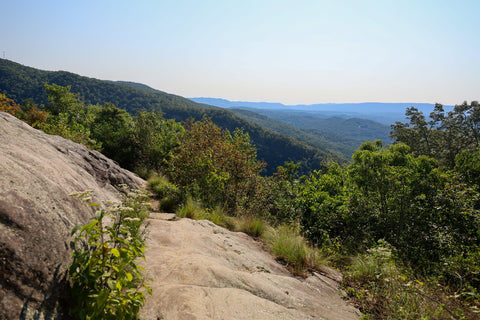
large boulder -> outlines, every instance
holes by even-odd
[[[66,318],[69,300],[66,282],[66,271],[71,259],[71,241],[70,232],[75,225],[87,223],[93,212],[79,200],[68,195],[74,192],[92,190],[97,201],[120,201],[120,185],[125,184],[132,188],[139,188],[145,182],[132,173],[121,168],[113,161],[105,157],[101,153],[89,150],[84,146],[56,136],[46,134],[29,126],[21,121],[6,113],[0,113],[0,319],[43,319]]]

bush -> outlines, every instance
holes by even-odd
[[[91,222],[83,226],[75,226],[71,235],[78,234],[74,240],[75,249],[72,255],[73,261],[69,268],[69,274],[72,285],[71,292],[77,306],[72,311],[72,315],[80,319],[98,320],[102,319],[137,319],[139,311],[145,302],[145,294],[141,288],[146,289],[151,295],[151,289],[145,285],[142,273],[143,268],[137,265],[137,258],[144,258],[146,230],[144,222],[148,215],[148,195],[144,192],[139,191],[130,193],[124,197],[122,204],[112,204],[106,209],[98,209]],[[88,192],[75,194],[75,196],[89,199]],[[90,206],[100,206],[95,203]],[[110,219],[113,223],[106,223]]]
[[[266,164],[257,160],[256,151],[247,133],[237,129],[233,135],[227,130],[223,131],[209,119],[205,117],[202,121],[195,122],[191,120],[185,123],[185,132],[180,139],[180,144],[169,163],[169,177],[179,185],[184,195],[189,194],[203,202],[206,206],[211,207],[221,203],[230,214],[234,214],[241,210],[245,211],[257,197],[260,181],[260,173]]]
[[[379,241],[377,245],[367,250],[366,254],[358,256],[344,274],[344,287],[354,303],[359,306],[367,319],[470,319],[475,316],[465,308],[458,299],[447,294],[446,290],[442,288],[436,280],[415,279],[412,272],[397,264],[392,253],[392,248],[386,241]]]
[[[160,200],[160,206],[162,210],[168,211],[172,211],[177,207],[181,200],[181,193],[178,187],[173,184],[169,182],[168,178],[162,175],[154,174],[148,179],[147,184],[147,188],[152,192],[154,196]]]
[[[5,112],[10,114],[20,119],[23,115],[22,109],[21,109],[20,105],[16,104],[14,100],[10,99],[4,94],[0,94],[0,112]]]
[[[179,138],[183,133],[184,130],[181,124],[172,119],[164,119],[160,113],[152,112],[146,112],[142,111],[138,112],[134,120],[133,128],[136,154],[135,165],[136,170],[146,171],[151,170],[157,171],[163,168],[167,161],[171,158],[173,150],[179,145]]]

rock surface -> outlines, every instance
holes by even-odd
[[[148,296],[141,318],[147,320],[178,320],[223,319],[227,320],[329,319],[359,319],[360,312],[341,298],[338,283],[330,277],[317,273],[305,279],[293,276],[269,254],[263,250],[261,244],[245,234],[231,232],[208,221],[196,221],[188,219],[173,221],[169,215],[152,215],[150,221],[150,233],[147,241],[146,260],[146,268],[154,296]]]
[[[121,168],[113,161],[94,151],[89,150],[83,146],[57,136],[48,135],[31,127],[6,113],[0,113],[0,319],[52,319],[58,316],[65,319],[64,308],[68,296],[65,292],[65,272],[70,262],[70,232],[74,225],[86,223],[92,214],[91,210],[80,201],[68,195],[73,192],[92,190],[98,201],[120,200],[119,184],[126,184],[133,188],[137,188],[145,182],[135,175]]]

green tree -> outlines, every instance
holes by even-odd
[[[393,246],[397,255],[407,264],[418,270],[430,273],[440,269],[445,260],[468,251],[468,246],[476,246],[479,240],[479,215],[475,207],[476,192],[457,179],[456,174],[443,169],[434,158],[413,155],[406,144],[395,144],[384,148],[380,141],[363,143],[353,156],[353,163],[344,169],[334,165],[325,173],[316,172],[307,179],[298,199],[299,206],[302,212],[301,223],[306,235],[315,242],[322,244],[329,240],[342,245],[342,250],[348,252],[362,252],[383,239]]]
[[[465,183],[470,186],[474,187],[480,191],[480,149],[474,152],[470,151],[465,151],[458,155],[457,154],[455,165],[455,172],[459,173],[459,178]]]
[[[101,143],[101,152],[108,157],[118,162],[123,167],[130,170],[134,169],[134,163],[136,159],[135,155],[134,134],[134,123],[132,117],[124,110],[118,108],[112,104],[108,103],[103,107],[98,108],[91,126],[91,138]]]
[[[159,171],[166,166],[167,161],[172,157],[173,149],[178,146],[180,137],[183,135],[184,130],[180,123],[176,122],[172,119],[164,119],[161,114],[153,112],[148,112],[142,111],[137,114],[134,120],[134,140],[137,158],[135,165],[136,169],[145,172],[147,176],[149,171]]]
[[[353,162],[349,170],[350,186],[351,190],[348,203],[350,213],[358,218],[363,240],[367,248],[380,239],[384,239],[401,250],[401,254],[408,255],[409,260],[420,259],[429,260],[431,252],[426,249],[435,245],[427,243],[432,241],[431,232],[434,232],[432,219],[435,219],[434,201],[438,191],[442,189],[444,182],[434,160],[423,156],[416,157],[409,152],[409,147],[403,144],[396,144],[383,149],[380,142],[363,144],[353,156]]]
[[[250,210],[255,204],[249,200],[253,200],[261,182],[260,173],[265,164],[256,159],[256,152],[254,147],[251,143],[247,134],[237,129],[233,135],[217,126],[206,116],[202,121],[196,122],[192,119],[186,122],[185,126],[186,130],[180,141],[180,145],[170,163],[169,171],[171,180],[183,188],[183,193],[191,195],[212,207],[218,204],[225,205],[231,214],[239,210]]]
[[[90,132],[89,128],[93,119],[93,115],[85,105],[78,98],[78,96],[70,91],[70,86],[64,87],[54,84],[45,84],[45,89],[47,92],[49,103],[45,108],[48,113],[47,120],[38,127],[47,133],[59,135],[75,142],[81,143],[93,149],[98,149],[99,145],[90,138]]]
[[[327,246],[337,241],[348,243],[350,238],[354,234],[346,228],[350,220],[348,216],[344,214],[344,206],[346,199],[346,170],[336,163],[332,163],[324,172],[318,171],[314,171],[305,181],[301,186],[295,202],[301,213],[300,218],[302,229],[306,237],[315,243],[320,246]]]
[[[48,98],[48,103],[45,108],[51,115],[56,116],[62,113],[68,114],[70,118],[75,118],[76,122],[83,123],[82,118],[86,112],[83,102],[81,102],[77,94],[71,92],[71,86],[62,86],[52,83],[54,84],[45,84],[45,88]]]
[[[300,214],[296,201],[299,195],[302,177],[299,177],[299,170],[302,163],[290,161],[285,163],[284,166],[279,166],[273,176],[267,179],[269,192],[270,206],[269,211],[274,219],[278,222],[285,223],[292,223],[298,220]]]
[[[477,101],[473,101],[470,105],[465,102],[463,104],[455,106],[452,111],[445,113],[444,107],[440,104],[436,104],[432,113],[430,113],[430,121],[426,120],[425,116],[414,107],[408,108],[406,112],[406,116],[409,121],[405,123],[397,122],[392,126],[391,136],[398,142],[402,142],[408,145],[413,153],[417,155],[425,155],[433,157],[449,168],[453,168],[455,164],[455,157],[463,151],[473,151],[477,150],[480,139],[480,106]]]
[[[412,152],[419,155],[421,154],[431,156],[433,153],[433,135],[431,127],[432,123],[427,122],[425,116],[416,107],[411,107],[406,110],[405,116],[410,121],[407,123],[396,122],[392,127],[392,138],[395,138],[398,142],[402,142],[408,144]],[[442,105],[437,105],[436,107]]]

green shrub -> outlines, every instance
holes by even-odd
[[[178,187],[173,184],[169,182],[168,178],[162,175],[154,174],[148,179],[147,183],[147,187],[160,202],[160,208],[166,211],[173,211],[177,207],[181,200],[181,193]]]
[[[76,226],[72,231],[72,235],[77,235],[74,240],[75,249],[72,255],[73,261],[69,268],[69,274],[72,286],[71,290],[72,296],[76,303],[76,307],[72,311],[72,315],[80,319],[137,319],[139,311],[145,302],[145,294],[141,288],[146,289],[151,295],[151,289],[144,284],[143,268],[137,265],[138,258],[144,258],[146,230],[144,221],[148,216],[148,196],[145,192],[135,191],[125,196],[121,204],[112,204],[106,209],[98,209],[91,222],[83,226]],[[88,192],[73,194],[79,197],[89,199]],[[90,206],[100,206],[94,203]]]
[[[198,199],[207,207],[212,207],[219,203],[224,205],[229,214],[236,214],[239,208],[246,209],[250,203],[256,199],[259,193],[261,179],[260,173],[266,164],[257,160],[255,147],[251,142],[248,134],[239,129],[232,134],[227,130],[223,130],[213,123],[211,119],[204,117],[202,121],[188,120],[185,124],[185,132],[180,139],[180,145],[175,151],[169,164],[168,173],[170,178],[180,186],[184,195],[189,194]]]
[[[466,314],[468,311],[454,295],[450,295],[435,279],[416,279],[411,271],[398,265],[394,259],[390,245],[384,241],[380,241],[375,247],[369,249],[366,254],[358,256],[344,274],[344,288],[355,304],[359,306],[369,319],[471,319],[474,313]]]
[[[73,141],[79,143],[83,144],[91,149],[100,149],[100,145],[90,138],[90,132],[88,128],[74,120],[69,119],[69,115],[65,113],[61,113],[57,116],[49,116],[46,121],[39,126],[40,129],[46,133],[53,135],[58,135],[62,137]]]

